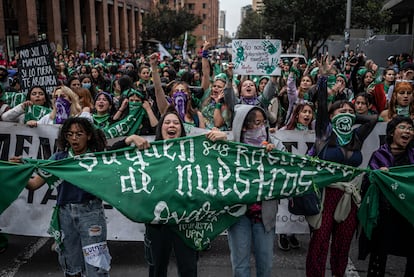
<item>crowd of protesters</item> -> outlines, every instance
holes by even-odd
[[[0,112],[1,120],[22,123],[34,128],[40,124],[63,124],[68,118],[77,117],[85,118],[103,131],[107,138],[136,135],[156,135],[157,128],[161,129],[167,116],[178,116],[170,123],[179,126],[180,132],[177,136],[185,134],[184,129],[195,127],[218,131],[233,131],[240,142],[261,146],[261,142],[270,141],[269,134],[283,130],[316,130],[316,146],[308,154],[326,160],[358,167],[362,161],[361,149],[365,139],[378,122],[390,122],[390,136],[399,131],[403,132],[404,145],[389,139],[388,145],[399,144],[397,157],[409,152],[410,158],[390,165],[411,164],[414,110],[413,92],[414,66],[411,56],[406,53],[391,55],[384,61],[374,61],[362,53],[350,52],[347,58],[342,54],[336,57],[321,54],[302,66],[297,58],[279,61],[281,76],[238,76],[234,74],[231,59],[227,54],[219,54],[210,49],[210,44],[206,41],[196,55],[186,59],[179,54],[168,57],[160,57],[158,53],[123,53],[112,51],[101,53],[80,53],[69,51],[54,55],[59,84],[50,96],[44,88],[36,86],[30,89],[26,96],[21,93],[16,63],[0,63]],[[351,241],[357,227],[357,203],[352,202],[350,212],[338,223],[332,215],[346,189],[334,184],[323,191],[324,207],[316,224],[312,224],[306,268],[307,276],[324,276],[331,235],[331,267],[333,276],[344,276]],[[229,229],[229,243],[234,276],[250,276],[249,258],[250,242],[242,252],[240,247],[241,235],[255,236],[242,225],[257,224],[267,227],[259,229],[258,238],[265,238],[264,234],[274,236],[274,228],[268,228],[263,217],[265,201],[251,205],[242,221]],[[258,261],[257,276],[270,276],[273,252],[266,248],[265,253],[260,253],[266,245],[253,238],[255,254]],[[383,276],[388,249],[375,247],[375,260],[370,261],[368,276]],[[300,247],[300,243],[293,234],[278,235],[278,247],[285,251]],[[197,256],[190,251],[185,254],[193,259],[190,274],[181,276],[197,276]],[[413,254],[403,252],[407,259],[406,276],[414,276],[412,265]],[[340,120],[361,124],[357,129],[341,130]],[[130,126],[123,133],[115,132],[113,126],[129,121]],[[166,276],[165,270],[152,266],[150,276]],[[404,228],[413,229],[401,215],[398,220]],[[7,247],[7,240],[0,236],[0,252]],[[402,240],[413,249],[413,237]],[[161,230],[156,226],[146,226],[153,229],[152,236]],[[248,117],[249,105],[257,114]],[[165,268],[169,259],[160,261]],[[168,139],[167,133],[157,139]],[[392,253],[400,254],[397,246]],[[388,204],[388,209],[398,213]],[[377,239],[385,234],[376,234]]]

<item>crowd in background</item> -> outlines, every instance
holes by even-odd
[[[260,112],[249,119],[247,112],[242,119],[254,125],[238,126],[237,135],[241,142],[259,146],[265,141],[270,141],[269,133],[285,130],[315,130],[317,143],[310,154],[319,158],[359,167],[362,160],[361,148],[364,140],[379,121],[389,122],[402,117],[410,120],[399,121],[386,132],[407,131],[403,136],[404,145],[399,144],[400,150],[410,149],[413,136],[414,103],[413,98],[414,66],[411,56],[405,53],[391,55],[384,61],[374,61],[362,53],[350,52],[347,58],[343,53],[337,56],[320,55],[301,65],[298,58],[279,60],[281,76],[248,76],[234,75],[230,55],[216,53],[206,41],[196,55],[185,60],[178,54],[171,57],[161,57],[157,54],[122,53],[113,51],[97,54],[65,51],[54,56],[59,84],[49,96],[41,86],[31,88],[26,96],[21,93],[16,63],[3,63],[0,55],[1,106],[0,110],[1,120],[26,124],[34,128],[40,124],[62,124],[70,117],[84,117],[104,131],[107,138],[134,135],[156,135],[157,126],[164,123],[165,116],[173,107],[184,128],[192,127],[235,132],[235,123],[242,124],[236,120],[240,115],[240,105],[256,106]],[[343,276],[346,265],[350,242],[357,226],[357,206],[353,205],[345,220],[337,225],[327,213],[334,211],[343,194],[344,188],[331,187],[324,190],[325,209],[321,215],[322,222],[313,229],[307,261],[307,276],[323,276],[331,233],[334,238],[331,248],[331,267],[334,276]],[[251,272],[240,256],[238,231],[233,228],[229,234],[229,243],[232,254],[233,272]],[[287,251],[301,246],[294,234],[283,234],[278,237],[278,248]],[[265,201],[250,208],[244,220],[264,225],[262,214]],[[376,258],[380,260],[381,267],[376,260],[370,261],[370,270],[382,273],[385,249],[375,249]],[[362,125],[356,129],[342,133],[338,122],[345,119]],[[263,268],[256,270],[266,276],[272,271],[268,261],[269,255],[273,256],[271,249],[263,254]],[[122,122],[128,122],[130,128],[122,133],[112,127]],[[397,165],[410,164],[410,161],[400,160]],[[198,263],[193,253],[187,253],[195,263]],[[406,277],[412,272],[407,262]],[[275,232],[262,227],[261,233]],[[157,231],[157,226],[146,226]],[[256,249],[256,259],[261,256]],[[406,254],[411,262],[412,254]],[[395,143],[390,139],[389,146]]]

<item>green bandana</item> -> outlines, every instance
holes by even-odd
[[[12,91],[5,91],[2,96],[1,99],[2,100],[12,108],[24,102],[26,97],[24,93],[19,93]]]
[[[49,114],[52,110],[49,108],[43,106],[37,105],[33,105],[31,106],[27,106],[25,109],[25,116],[24,120],[25,124],[27,121],[33,120],[37,121],[41,119],[44,115]]]
[[[142,92],[138,90],[132,89],[131,89],[127,92],[127,96],[128,98],[132,96],[132,95],[136,95],[140,98],[144,98],[144,96]]]
[[[397,105],[396,107],[396,111],[399,116],[409,117],[410,113],[409,110],[409,106],[404,107]]]
[[[56,243],[59,247],[61,249],[63,248],[62,239],[62,234],[60,226],[59,216],[59,206],[56,205],[53,210],[52,216],[51,218],[50,225],[47,232],[53,237]]]
[[[146,111],[142,107],[142,102],[129,102],[129,114],[124,118],[110,125],[103,130],[107,138],[113,138],[121,136],[126,136],[138,133],[140,127],[144,116],[146,115]]]
[[[296,126],[295,129],[300,131],[304,131],[308,130],[308,126],[307,126],[303,124],[298,122],[297,124],[296,122]]]
[[[334,75],[329,75],[327,79],[327,85],[329,89],[330,87],[330,89],[335,85],[336,81],[336,76]]]
[[[305,92],[303,96],[303,100],[307,101],[308,103],[310,99],[310,96],[308,90],[307,92]]]
[[[332,124],[333,132],[337,135],[339,146],[343,146],[349,143],[352,137],[352,127],[355,121],[355,116],[354,114],[346,113],[342,113],[335,115],[332,119]]]
[[[109,122],[110,116],[108,113],[103,115],[93,114],[93,119],[94,123],[97,128],[105,128],[109,126]]]
[[[142,106],[142,102],[128,102],[130,112],[133,111],[135,111],[141,108]]]

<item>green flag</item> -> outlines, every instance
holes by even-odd
[[[25,187],[29,178],[31,177],[33,170],[33,165],[28,165],[15,166],[17,165],[12,163],[1,161],[0,172],[1,179],[0,184],[0,214],[14,201]]]
[[[412,224],[414,225],[414,206],[413,202],[414,196],[414,190],[412,183],[414,176],[413,166],[390,167],[389,171],[377,170],[371,171],[370,180],[371,184],[363,201],[358,212],[359,219],[369,239],[373,229],[377,223],[377,218],[379,214],[378,207],[379,209],[379,192],[381,191],[394,208]]]
[[[146,113],[145,109],[142,107],[142,103],[130,103],[129,114],[124,118],[109,125],[104,127],[103,130],[107,138],[112,138],[130,135],[134,134],[138,134],[138,131],[141,126],[142,121]],[[102,128],[102,126],[95,126],[98,128]]]
[[[35,120],[37,121],[41,119],[44,115],[48,114],[53,110],[51,109],[43,106],[37,105],[33,105],[31,106],[27,106],[25,110],[25,115],[24,122],[26,122],[30,120]]]
[[[211,142],[203,136],[151,142],[151,148],[141,151],[135,148],[129,148],[99,153],[90,153],[57,161],[42,162],[35,160],[27,160],[34,165],[30,172],[37,168],[69,182],[93,194],[109,203],[130,219],[136,222],[171,225],[187,244],[197,249],[203,249],[214,238],[244,215],[248,205],[259,201],[303,194],[314,186],[323,187],[335,182],[348,181],[367,170],[325,161],[306,156],[277,151],[266,153],[264,148],[226,141]],[[375,171],[375,175],[383,181],[383,176],[402,177]],[[21,166],[7,167],[11,176],[15,176],[13,172]],[[409,179],[401,179],[397,181],[406,182],[403,189],[409,189]],[[17,183],[10,177],[5,182]],[[412,174],[408,168],[401,172]],[[411,212],[414,206],[406,207]]]

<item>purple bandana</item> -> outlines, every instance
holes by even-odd
[[[240,96],[241,103],[249,105],[256,105],[258,101],[258,97],[256,97],[246,98],[241,96],[241,98]]]
[[[70,111],[71,103],[67,100],[61,97],[60,97],[56,99],[55,105],[57,110],[56,114],[55,123],[58,124],[63,124],[68,117],[69,119],[70,113]]]
[[[187,98],[187,94],[181,91],[177,91],[179,92],[175,92],[172,97],[175,108],[178,113],[183,121],[184,121],[186,112]]]

